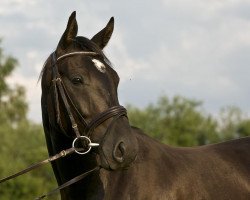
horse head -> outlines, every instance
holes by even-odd
[[[89,143],[85,138],[90,139],[89,141],[100,144],[96,149],[92,148],[91,152],[96,154],[95,158],[97,163],[102,167],[109,170],[113,170],[126,168],[135,160],[138,149],[137,139],[132,133],[125,109],[119,105],[117,94],[117,89],[119,81],[119,77],[102,51],[109,41],[113,31],[114,25],[114,18],[112,17],[106,26],[91,39],[77,35],[78,27],[74,11],[69,18],[66,29],[61,38],[55,51],[47,60],[44,67],[42,77],[42,106],[43,116],[48,119],[48,123],[43,124],[48,128],[56,130],[56,136],[49,137],[55,139],[50,143],[54,145],[60,138],[71,143],[75,140],[77,140],[75,148],[85,149]]]

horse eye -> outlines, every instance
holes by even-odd
[[[83,82],[83,81],[82,77],[78,76],[74,77],[73,77],[71,81],[72,83],[76,85],[84,83]]]

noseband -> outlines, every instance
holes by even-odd
[[[89,123],[86,121],[69,96],[65,86],[59,73],[58,68],[57,62],[67,57],[70,57],[75,55],[92,56],[99,55],[94,52],[88,52],[80,51],[78,52],[73,52],[65,54],[57,58],[55,52],[52,53],[52,81],[54,94],[56,115],[56,120],[61,130],[65,135],[69,137],[64,129],[61,121],[60,106],[59,97],[61,97],[63,105],[66,109],[68,117],[69,117],[72,129],[75,135],[75,137],[72,143],[72,147],[62,151],[40,162],[34,164],[21,171],[7,177],[0,179],[0,183],[4,182],[24,174],[43,165],[56,160],[60,158],[64,157],[73,153],[82,154],[88,153],[91,149],[93,147],[99,146],[99,143],[92,143],[90,138],[92,134],[96,127],[97,127],[109,119],[113,118],[108,127],[103,137],[103,141],[104,140],[108,132],[113,125],[116,120],[123,116],[127,117],[127,112],[125,108],[119,105],[111,107],[104,111],[96,115]],[[58,191],[81,180],[89,174],[100,169],[100,167],[98,166],[93,169],[86,172],[76,177],[61,185],[57,188],[48,193],[37,198],[38,199],[42,199],[48,196],[53,194]],[[74,116],[72,111],[72,107],[80,118],[85,127],[82,133],[80,132]],[[77,148],[76,145],[79,141],[82,145],[82,148]]]
[[[81,151],[75,150],[77,154],[85,154],[90,151],[92,147],[99,146],[99,143],[92,143],[90,138],[91,134],[94,130],[97,127],[107,120],[114,117],[117,119],[122,116],[127,116],[126,109],[121,105],[111,107],[103,112],[98,114],[88,123],[84,118],[73,102],[68,93],[65,86],[59,73],[58,68],[57,62],[62,59],[76,55],[90,56],[99,55],[94,52],[86,52],[81,51],[77,52],[74,52],[63,55],[57,58],[55,52],[52,53],[52,81],[54,90],[54,94],[56,113],[56,118],[61,130],[67,135],[63,127],[60,116],[59,94],[61,98],[70,120],[73,131],[75,135],[75,138],[71,146],[76,149],[75,147],[76,141],[80,140],[82,144],[88,145],[85,151]],[[71,109],[72,107],[80,118],[82,123],[83,123],[85,128],[81,134]]]

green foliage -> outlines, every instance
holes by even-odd
[[[250,135],[250,119],[246,119],[246,118],[240,109],[234,106],[228,106],[226,107],[221,109],[219,121],[220,125],[220,137],[224,140],[242,137]]]
[[[0,177],[15,173],[25,168],[35,162],[40,161],[44,159],[48,156],[44,139],[43,132],[41,125],[36,125],[31,123],[27,121],[21,121],[16,128],[0,129],[1,140],[0,153],[1,160],[0,161]],[[55,187],[56,185],[52,171],[49,165],[34,171],[12,180],[6,182],[0,185],[0,197],[7,200],[12,199],[31,199],[42,194]]]
[[[237,137],[242,137],[249,136],[250,134],[250,119],[246,119],[241,121],[237,124],[237,132],[236,130]]]
[[[165,97],[161,97],[156,105],[152,104],[143,109],[136,108],[130,105],[128,107],[129,118],[132,125],[136,126],[142,129],[151,136],[164,143],[179,146],[195,146],[218,142],[240,137],[250,135],[250,120],[243,120],[243,115],[239,108],[233,107],[229,107],[222,109],[219,118],[215,118],[203,111],[201,102],[199,101],[193,100],[178,96],[177,96],[172,99]]]
[[[11,56],[7,56],[7,58],[3,53],[3,51],[1,47],[0,49],[0,97],[1,99],[3,95],[7,95],[6,94],[9,90],[9,88],[6,82],[6,77],[8,77],[15,68],[17,64],[17,60]]]
[[[7,83],[6,79],[11,75],[17,64],[17,60],[10,56],[5,56],[2,49],[0,47],[0,128],[0,138],[1,136],[0,145],[0,178],[1,178],[19,171],[36,162],[44,159],[48,157],[46,146],[43,133],[43,129],[41,125],[34,124],[27,119],[27,114],[28,106],[25,100],[25,92],[24,88],[20,86],[10,87]],[[17,199],[19,200],[34,199],[35,197],[47,192],[56,186],[54,176],[50,166],[47,166],[12,180],[5,182],[0,185],[0,199],[3,200]],[[55,195],[51,198],[56,199]]]

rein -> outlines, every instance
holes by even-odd
[[[75,137],[72,143],[72,147],[62,151],[42,161],[36,163],[14,174],[1,179],[0,180],[0,184],[8,180],[13,179],[24,174],[42,166],[46,164],[75,153],[82,155],[89,153],[92,147],[98,147],[100,143],[92,143],[90,137],[95,128],[102,124],[108,119],[113,118],[106,131],[103,138],[104,141],[108,132],[113,125],[116,120],[123,116],[127,117],[127,113],[125,108],[119,105],[109,108],[103,112],[100,113],[96,116],[88,123],[81,114],[71,99],[67,92],[66,88],[58,71],[57,61],[58,61],[70,56],[79,55],[93,56],[98,54],[94,52],[89,52],[79,51],[65,54],[57,58],[55,52],[52,53],[52,80],[54,92],[56,115],[57,122],[61,129],[63,133],[67,136],[60,119],[61,114],[60,110],[59,101],[59,94],[68,114]],[[99,165],[94,168],[64,183],[55,189],[35,199],[42,199],[55,193],[81,180],[91,173],[95,172],[101,168]],[[71,109],[71,104],[73,108],[80,117],[85,127],[82,135],[79,130],[79,129]],[[83,147],[81,148],[76,147],[79,141]]]

